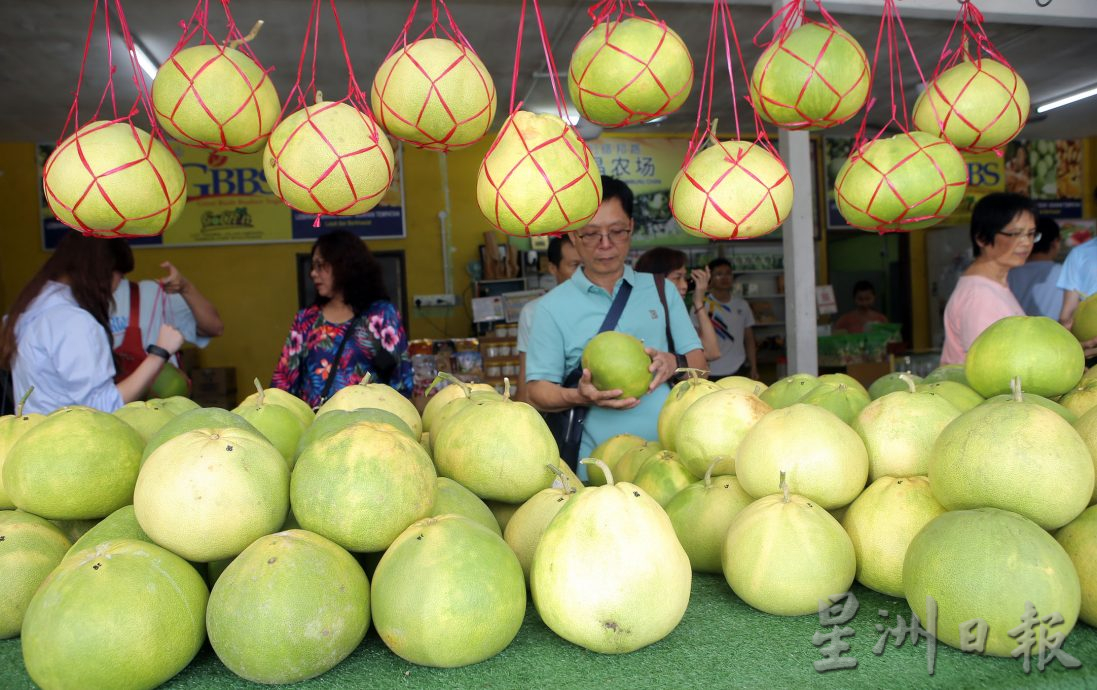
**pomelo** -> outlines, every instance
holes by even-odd
[[[116,688],[120,690],[151,688],[161,685],[181,671],[195,656],[206,640],[205,617],[208,591],[201,576],[182,558],[154,544],[119,538],[66,557],[41,585],[27,609],[22,632],[23,661],[30,677],[42,688]]]
[[[719,142],[695,155],[677,174],[671,184],[669,204],[674,218],[687,234],[714,239],[752,238],[768,234],[781,225],[791,211],[794,187],[790,173],[783,162],[775,153],[758,143],[738,140]]]
[[[903,563],[908,546],[920,530],[933,519],[946,512],[934,497],[927,478],[921,475],[899,478],[884,476],[875,481],[849,506],[841,520],[841,524],[851,539],[857,558],[856,580],[865,586],[891,596],[903,597]]]
[[[483,389],[474,389],[469,387],[463,396],[456,397],[438,411],[432,421],[431,432],[428,441],[431,452],[433,453],[435,441],[449,420],[453,418],[476,402],[492,400],[497,401],[503,398],[493,387],[489,390]]]
[[[437,390],[429,399],[423,411],[421,419],[423,432],[432,432],[433,425],[443,409],[456,399],[467,397],[466,388],[469,392],[476,391],[486,391],[495,392],[494,387],[489,384],[481,383],[466,383],[455,380]]]
[[[185,205],[187,189],[185,173],[177,158],[165,145],[145,131],[126,121],[112,122],[99,120],[86,124],[59,144],[46,161],[43,170],[44,196],[51,210],[61,222],[88,235],[109,238],[125,236],[158,236],[179,218]]]
[[[793,374],[779,380],[762,392],[758,397],[775,409],[787,407],[797,402],[815,387],[818,383],[817,377],[807,374]]]
[[[947,365],[942,365],[932,371],[919,383],[930,384],[945,381],[951,381],[969,386],[965,373],[965,364],[949,364]]]
[[[697,572],[722,573],[722,551],[726,534],[736,515],[755,500],[741,488],[736,477],[729,475],[711,476],[711,467],[703,479],[688,486],[672,498],[665,508],[676,534],[688,557],[693,571]]]
[[[1073,426],[1078,433],[1089,450],[1094,464],[1095,472],[1097,472],[1097,410],[1091,410],[1080,416]],[[1097,483],[1095,483],[1094,492],[1090,499],[1090,505],[1097,504]]]
[[[1054,412],[1060,416],[1068,423],[1073,425],[1085,410],[1078,413],[1065,406],[1066,402],[1072,394],[1084,387],[1085,381],[1077,387],[1060,398],[1063,403],[1054,401],[1042,396],[1026,392],[1023,393],[1022,398],[1024,401],[1034,403],[1046,408]],[[988,398],[986,402],[1000,402],[1012,398],[1011,394],[1003,394]],[[1097,389],[1092,392],[1097,393]]]
[[[482,213],[492,226],[510,235],[527,236],[568,232],[585,226],[598,210],[602,200],[601,177],[593,155],[574,128],[555,115],[537,114],[518,110],[506,120],[480,166],[477,183],[477,201]]]
[[[210,596],[205,618],[210,642],[219,659],[235,674],[257,683],[284,684],[310,679],[331,669],[351,653],[363,639],[370,623],[370,584],[356,559],[336,544],[316,534],[302,530],[288,530],[261,537],[246,548],[219,574]]]
[[[679,36],[662,21],[644,17],[629,17],[621,21],[599,21],[581,38],[573,51],[568,71],[568,87],[571,101],[583,117],[596,124],[607,127],[618,127],[642,123],[678,110],[689,96],[693,80],[693,65],[688,48]]]
[[[916,392],[938,396],[945,400],[963,413],[978,406],[985,402],[984,398],[969,386],[952,380],[939,380],[933,383],[924,383],[916,385]]]
[[[188,431],[161,445],[147,460],[141,469],[133,496],[135,512],[139,525],[154,542],[191,561],[207,562],[237,555],[256,539],[280,529],[288,511],[289,471],[285,460],[269,442],[259,434],[235,428],[214,428]]]
[[[27,414],[5,415],[0,418],[0,510],[7,510],[15,507],[4,487],[3,478],[3,468],[7,456],[17,440],[29,430],[46,419],[45,415],[31,413]],[[22,412],[21,404],[17,412]]]
[[[1057,396],[1067,392],[1079,382],[1085,370],[1085,357],[1081,346],[1076,338],[1058,322],[1046,317],[1012,316],[1000,319],[985,329],[973,342],[966,355],[965,374],[972,388],[984,397],[1010,393],[1012,377],[1020,377],[1025,391],[1047,397]]]
[[[185,412],[201,408],[199,404],[188,398],[180,395],[175,395],[165,398],[150,398],[149,403],[156,403],[176,416]]]
[[[176,415],[159,404],[145,401],[135,401],[127,404],[116,410],[112,414],[132,427],[142,438],[146,442],[165,424],[176,416]]]
[[[1058,407],[1052,409],[1062,414],[1063,409],[1073,415],[1080,416],[1097,406],[1097,379],[1082,379],[1078,384],[1058,399],[1060,404],[1048,402]]]
[[[0,639],[6,639],[19,635],[27,607],[39,586],[61,561],[69,548],[70,542],[56,526],[37,516],[17,510],[0,510],[0,572],[4,573],[5,593],[0,603]]]
[[[652,372],[648,370],[652,363],[651,357],[646,354],[644,343],[633,335],[614,330],[599,333],[587,343],[583,350],[581,363],[583,368],[591,371],[591,382],[599,391],[621,390],[620,398],[638,398],[647,393],[653,377]]]
[[[692,374],[690,377],[675,384],[664,402],[659,414],[657,427],[659,440],[666,450],[675,450],[675,440],[680,420],[685,411],[697,400],[707,394],[721,390],[715,383]]]
[[[149,395],[159,398],[186,396],[190,393],[190,382],[187,376],[171,362],[165,362],[163,366],[151,385],[149,391]]]
[[[48,519],[71,520],[102,518],[117,509],[132,502],[144,440],[133,428],[113,415],[83,407],[64,407],[52,413],[20,437],[9,451],[3,465],[3,484],[12,502],[20,509]]]
[[[269,404],[278,404],[292,411],[301,421],[304,427],[309,428],[316,416],[309,404],[291,393],[278,388],[271,387],[263,390],[265,401]],[[247,405],[255,403],[260,395],[256,392],[246,397],[240,404]]]
[[[817,379],[819,383],[843,384],[848,388],[854,389],[862,393],[866,396],[870,396],[868,390],[860,381],[849,375],[844,373],[830,373],[821,375]]]
[[[390,426],[394,430],[414,439],[412,430],[403,419],[389,411],[378,408],[361,408],[354,410],[333,410],[317,418],[302,434],[295,449],[295,462],[309,445],[341,429],[361,421],[366,421]]]
[[[380,202],[391,184],[396,166],[393,150],[387,137],[368,114],[345,102],[319,102],[286,116],[272,132],[264,149],[263,165],[266,180],[274,194],[293,209],[308,214],[357,215],[369,211]]]
[[[835,195],[839,211],[849,224],[865,230],[881,232],[923,229],[935,225],[950,215],[963,199],[967,184],[967,166],[959,152],[947,141],[919,131],[910,131],[869,141],[853,152],[838,173],[835,185]]]
[[[757,498],[780,492],[779,479],[782,472],[786,473],[789,490],[819,504],[824,509],[837,508],[851,503],[865,487],[869,466],[867,449],[858,434],[834,414],[822,408],[803,403],[770,412],[747,432],[739,446],[736,461],[736,475],[743,489],[749,494]]]
[[[735,474],[735,459],[743,439],[752,427],[772,411],[771,407],[757,397],[739,390],[727,389],[706,395],[690,406],[680,418],[676,438],[679,460],[693,476],[703,476],[713,461],[720,460],[713,472],[720,474]]]
[[[136,517],[134,506],[128,505],[113,512],[88,530],[76,540],[68,550],[66,556],[74,554],[85,549],[92,548],[110,540],[122,538],[154,543],[141,528]]]
[[[377,408],[391,412],[401,418],[411,430],[413,438],[418,439],[423,430],[421,418],[418,411],[410,400],[388,385],[370,382],[370,377],[368,376],[357,384],[342,388],[320,407],[317,413],[318,417],[334,410],[354,410],[364,408]]]
[[[923,381],[922,377],[916,376],[909,372],[892,372],[877,379],[870,385],[868,391],[871,398],[875,400],[893,392],[902,391],[908,391],[908,386],[904,381],[899,378],[905,374],[910,377],[916,385]]]
[[[621,457],[630,449],[642,446],[648,442],[644,438],[631,434],[617,434],[599,444],[591,453],[591,457],[600,460],[613,471]],[[597,465],[588,465],[588,484],[592,486],[605,485],[605,476]]]
[[[846,423],[851,424],[862,410],[872,401],[863,388],[854,388],[844,383],[824,382],[820,379],[819,383],[801,399],[800,403],[817,406],[832,412]]]
[[[959,150],[974,153],[981,153],[999,150],[1018,135],[1025,125],[1029,115],[1030,101],[1027,86],[1017,72],[998,61],[985,57],[970,60],[966,54],[964,59],[939,74],[928,83],[926,90],[917,100],[913,108],[913,124],[920,130],[949,141]]]
[[[657,454],[664,450],[661,444],[656,441],[648,441],[641,445],[633,447],[622,453],[612,471],[615,478],[622,482],[632,482],[645,464]]]
[[[371,91],[371,107],[380,124],[394,137],[425,149],[445,152],[470,146],[486,134],[494,117],[497,103],[495,87],[490,73],[472,48],[444,38],[428,37],[401,46],[382,63],[373,81]]]
[[[503,536],[506,542],[517,556],[528,584],[533,556],[545,530],[552,520],[566,504],[585,488],[571,485],[569,481],[566,485],[541,490],[518,508],[507,523]]]
[[[1080,342],[1085,342],[1097,338],[1097,293],[1081,301],[1074,312],[1071,331]]]
[[[1091,506],[1073,521],[1056,532],[1055,537],[1072,561],[1079,577],[1081,589],[1081,604],[1079,618],[1084,622],[1097,627],[1097,506]]]
[[[499,526],[501,532],[505,532],[510,520],[516,512],[524,503],[507,503],[499,501],[485,500],[485,503],[492,512]]]
[[[257,378],[255,384],[258,391],[255,402],[238,405],[233,411],[249,422],[274,446],[287,462],[291,472],[296,459],[296,448],[305,428],[298,416],[288,408],[268,400]]]
[[[236,414],[220,408],[200,408],[182,412],[166,423],[155,433],[150,437],[145,445],[141,460],[142,465],[146,462],[149,456],[164,443],[188,431],[206,428],[233,428],[245,430],[261,435],[259,431],[246,420]]]
[[[749,85],[752,104],[763,119],[786,129],[820,129],[833,127],[849,120],[864,106],[872,81],[871,70],[864,50],[851,35],[837,26],[815,22],[806,22],[772,42],[762,53],[754,67]]]
[[[769,388],[766,384],[749,378],[744,376],[728,376],[717,380],[716,383],[719,387],[727,389],[737,389],[758,396]]]
[[[648,460],[636,475],[633,483],[644,491],[661,506],[665,507],[675,495],[697,480],[696,476],[690,473],[678,460],[678,455],[674,451],[663,450]]]
[[[993,508],[946,512],[932,521],[916,535],[907,550],[903,567],[903,588],[911,610],[923,621],[927,620],[927,598],[932,597],[937,606],[937,640],[958,648],[962,635],[970,630],[974,619],[984,620],[988,627],[984,654],[1007,657],[1018,648],[1018,640],[1008,634],[1021,623],[1026,613],[1026,602],[1031,602],[1040,616],[1061,615],[1065,622],[1053,629],[1056,634],[1068,635],[1077,620],[1081,597],[1078,576],[1068,555],[1052,536],[1031,521],[1017,514]]]
[[[476,663],[496,655],[508,646],[520,630],[526,609],[526,589],[521,564],[501,537],[481,525],[461,516],[446,515],[418,521],[403,531],[386,551],[374,573],[371,591],[373,623],[385,645],[401,658],[419,665],[449,668]]]
[[[588,488],[569,500],[547,527],[534,553],[529,584],[536,609],[544,622],[556,634],[577,645],[602,654],[630,653],[667,636],[681,621],[689,601],[692,575],[689,561],[664,510],[642,490],[626,482],[616,483],[606,467],[607,485]]]
[[[460,515],[480,524],[492,531],[502,536],[502,531],[492,512],[482,500],[469,490],[458,483],[445,477],[436,477],[436,493],[431,515],[436,517],[446,514],[453,514]]]

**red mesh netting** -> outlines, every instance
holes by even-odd
[[[574,54],[569,69],[569,82],[572,98],[578,110],[588,120],[604,127],[619,127],[641,123],[676,111],[688,96],[693,80],[693,61],[681,38],[653,13],[643,1],[638,3],[650,17],[638,17],[633,9],[631,0],[599,0],[587,11],[594,23],[577,44],[576,52],[588,41],[597,41],[597,48],[577,66]],[[616,38],[622,23],[628,19],[652,25],[654,38],[648,38],[642,47],[649,50],[639,54]],[[688,75],[680,75],[675,84],[657,73],[651,66],[656,59],[674,54],[689,64]],[[647,98],[640,98],[629,90],[642,81],[654,84],[656,90],[647,92]],[[600,116],[605,101],[612,101],[617,117]],[[614,58],[614,70],[607,70],[599,59],[603,55]]]
[[[828,128],[849,121],[863,106],[871,87],[871,74],[864,51],[852,36],[845,32],[817,0],[812,0],[823,18],[822,23],[806,16],[806,0],[791,0],[774,15],[755,35],[754,43],[765,49],[752,75],[751,90],[754,106],[765,120],[789,130]],[[801,64],[808,74],[793,99],[787,100],[772,95],[774,90],[780,90],[788,75],[779,73],[773,64],[778,60]],[[815,27],[825,33],[826,39],[815,54],[806,54],[798,51],[789,40],[793,33],[804,27]],[[779,17],[781,21],[770,42],[759,43],[759,35]],[[839,55],[858,58],[858,63],[851,70],[849,64],[836,64],[832,61]]]
[[[107,238],[152,236],[161,234],[181,214],[186,198],[186,181],[181,165],[167,146],[153,116],[143,72],[138,63],[131,33],[118,0],[94,0],[74,98],[56,147],[44,164],[43,187],[47,202],[60,222],[86,235]],[[89,118],[83,118],[79,111],[80,94],[87,68],[88,55],[100,10],[106,39],[108,79],[94,112]],[[112,26],[116,26],[126,47],[137,97],[127,111],[119,111],[113,80],[116,69],[113,59]],[[150,121],[150,131],[144,131],[133,120],[142,109]],[[109,118],[102,112],[109,102]]]
[[[732,56],[733,45],[742,77],[747,79],[736,30],[726,0],[714,0],[696,123],[681,173],[677,176],[671,190],[670,203],[672,215],[687,233],[712,239],[743,239],[760,236],[773,231],[782,223],[791,209],[793,186],[790,174],[767,135],[756,111],[752,111],[756,133],[752,141],[742,141],[739,125],[738,105]],[[719,142],[716,138],[712,109],[718,46],[721,42],[731,89],[736,136],[734,140]]]
[[[182,24],[183,32],[171,54],[161,67],[153,86],[152,97],[156,115],[163,127],[175,138],[185,144],[218,151],[251,152],[258,150],[276,124],[280,111],[277,94],[269,76],[270,69],[263,68],[248,43],[258,32],[263,22],[259,20],[247,37],[241,34],[230,11],[228,0],[219,0],[227,21],[228,32],[225,41],[219,42],[209,31],[209,0],[199,0],[191,18]],[[240,95],[236,101],[225,98],[231,89]],[[194,46],[187,46],[200,33],[202,39]],[[210,46],[210,51],[194,51],[199,46]]]
[[[299,62],[295,84],[283,107],[281,122],[268,139],[264,165],[271,188],[288,206],[302,212],[316,214],[315,226],[319,226],[321,215],[351,215],[364,213],[380,202],[393,180],[395,158],[391,145],[374,120],[365,95],[357,83],[334,0],[329,2],[348,73],[347,95],[336,101],[323,100],[316,87],[316,65],[322,0],[313,0]],[[303,85],[303,76],[311,46],[311,70],[309,82]],[[292,104],[300,109],[286,117],[286,111]],[[298,147],[305,147],[308,155],[297,155]],[[309,98],[316,103],[310,106],[306,103]],[[328,135],[336,131],[340,132],[338,137]]]
[[[414,1],[401,33],[385,58],[371,89],[373,109],[380,123],[392,136],[421,148],[446,152],[471,145],[484,136],[489,128],[495,112],[497,99],[494,83],[479,57],[455,22],[444,0],[431,0],[431,23],[409,42],[409,32],[418,8],[419,0]],[[443,64],[426,64],[414,54],[412,46],[428,37],[449,40],[457,49],[457,53]],[[415,99],[408,99],[409,80],[394,80],[394,76],[407,66],[417,72],[428,85]],[[446,96],[445,80],[459,76],[475,85],[472,92],[466,91],[459,93],[459,102],[452,103]],[[393,95],[403,104],[416,99],[417,105],[413,112],[403,111],[400,105],[388,102]]]

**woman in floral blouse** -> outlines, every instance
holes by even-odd
[[[412,368],[408,354],[406,333],[399,312],[390,301],[383,283],[381,268],[360,238],[347,231],[335,231],[322,236],[313,244],[311,277],[316,289],[316,303],[296,314],[273,376],[272,385],[297,395],[313,407],[318,406],[341,388],[359,383],[369,373],[373,381],[387,384],[409,397],[412,387]],[[338,358],[337,367],[331,365]]]

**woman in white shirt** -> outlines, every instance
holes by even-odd
[[[34,389],[24,408],[24,412],[47,413],[65,405],[82,405],[109,412],[141,397],[160,371],[165,361],[182,346],[183,338],[179,330],[167,325],[161,327],[156,343],[148,348],[149,355],[133,374],[116,384],[109,319],[113,291],[122,274],[128,273],[134,265],[132,252],[124,240],[91,238],[72,232],[63,238],[51,256],[17,296],[0,331],[0,368],[12,370],[14,396],[18,401],[32,385]]]

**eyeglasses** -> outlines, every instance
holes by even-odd
[[[1042,233],[1034,231],[1020,232],[1022,231],[1011,232],[999,231],[997,234],[1007,237],[1012,241],[1016,241],[1021,238],[1034,242],[1039,242],[1042,236]]]
[[[622,244],[627,240],[631,233],[631,229],[627,228],[614,228],[604,232],[577,232],[576,236],[583,244],[589,247],[597,247],[603,237],[607,238],[612,244]]]

